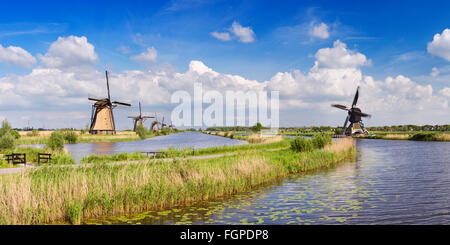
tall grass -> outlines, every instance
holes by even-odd
[[[61,222],[69,222],[73,224],[79,224],[85,218],[111,214],[134,212],[186,204],[194,201],[205,200],[249,190],[254,187],[287,175],[330,166],[355,155],[353,144],[347,144],[343,147],[336,146],[332,151],[328,149],[316,150],[306,153],[297,153],[290,150],[272,151],[251,151],[235,156],[203,160],[179,160],[169,163],[158,160],[141,164],[124,164],[118,165],[98,164],[87,166],[71,167],[67,166],[38,168],[29,170],[21,174],[0,176],[0,224],[37,224]]]

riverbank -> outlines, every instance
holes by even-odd
[[[383,134],[367,135],[362,135],[354,136],[355,138],[374,139],[395,140],[402,140],[423,141],[441,141],[443,142],[450,141],[450,134],[448,133],[425,132],[420,132],[418,133],[387,133]]]
[[[177,159],[169,164],[161,160],[148,160],[138,164],[97,164],[75,168],[68,166],[35,168],[20,174],[0,176],[0,224],[38,224],[67,222],[78,224],[84,219],[105,215],[136,212],[180,205],[202,200],[207,200],[248,190],[263,183],[267,183],[291,174],[306,172],[314,169],[330,167],[337,163],[355,156],[354,141],[346,138],[325,147],[324,149],[301,153],[296,153],[288,149],[275,151],[252,150],[236,155],[212,159]]]

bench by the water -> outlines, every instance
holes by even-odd
[[[140,153],[146,154],[147,157],[151,157],[150,156],[154,158],[158,157],[162,157],[166,154],[163,152],[154,151],[150,151],[148,152],[142,152]]]
[[[22,153],[14,153],[6,155],[5,154],[6,160],[8,163],[17,164],[25,164],[26,166],[26,154]]]
[[[38,153],[38,164],[43,163],[48,163],[51,159],[51,154],[47,153]]]

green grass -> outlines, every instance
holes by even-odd
[[[123,164],[117,165],[99,164],[78,167],[62,166],[58,167],[48,166],[29,170],[21,174],[0,176],[0,224],[40,224],[62,222],[77,224],[81,223],[83,219],[105,215],[135,212],[187,204],[196,201],[213,199],[222,196],[250,190],[256,186],[271,182],[288,175],[310,171],[315,169],[329,167],[344,160],[355,156],[354,144],[346,145],[339,151],[314,150],[306,153],[297,153],[290,150],[272,151],[250,151],[237,155],[213,159],[197,160],[180,159],[169,163],[159,160],[138,164]]]
[[[113,155],[90,155],[83,157],[80,161],[80,163],[104,163],[113,162],[126,161],[130,161],[143,160],[148,158],[143,154],[139,152],[134,152],[136,153],[117,153]]]

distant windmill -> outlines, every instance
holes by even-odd
[[[155,112],[155,121],[152,122],[151,130],[154,132],[158,131],[159,130],[159,126],[158,125],[162,123],[158,122],[157,115]]]
[[[363,125],[361,117],[372,117],[368,114],[364,113],[361,112],[361,109],[357,108],[356,105],[358,100],[359,94],[359,87],[358,85],[357,89],[351,108],[347,108],[346,106],[338,104],[332,104],[331,106],[344,110],[348,111],[348,114],[344,123],[343,130],[343,135],[364,134],[368,134],[367,130],[364,127],[364,123]],[[347,124],[350,120],[350,124],[348,128],[347,129]]]
[[[134,126],[133,131],[136,131],[137,126],[143,125],[143,123],[146,119],[151,118],[156,118],[152,116],[142,116],[141,104],[139,101],[139,115],[137,116],[130,116],[127,118],[133,118],[134,120]]]
[[[131,104],[115,101],[111,101],[109,85],[109,75],[107,70],[105,73],[106,74],[107,92],[107,98],[103,98],[101,99],[89,97],[88,99],[92,101],[96,101],[92,106],[90,129],[90,134],[116,134],[115,125],[113,112],[112,110],[119,105],[131,107]]]
[[[163,129],[167,127],[167,124],[164,123],[164,117],[163,115],[163,119],[161,123],[161,129]]]

